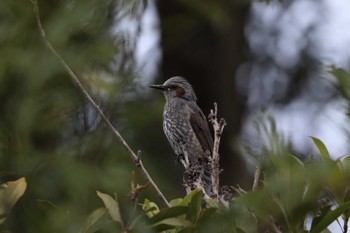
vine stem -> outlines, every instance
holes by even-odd
[[[40,18],[39,8],[37,0],[29,0],[32,2],[34,9],[34,13],[36,18],[36,22],[40,33],[40,35],[48,49],[52,52],[67,72],[72,81],[78,88],[83,95],[93,107],[101,117],[113,133],[117,140],[121,143],[128,153],[137,167],[138,167],[143,176],[152,187],[167,206],[170,207],[169,203],[154,181],[145,168],[142,162],[140,157],[140,153],[136,154],[130,147],[119,132],[117,131],[98,105],[95,102],[84,87],[79,79],[52,45],[47,37]]]

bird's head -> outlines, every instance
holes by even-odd
[[[176,76],[169,79],[165,82],[163,84],[157,85],[150,85],[151,88],[156,88],[154,89],[162,90],[167,100],[171,99],[180,98],[190,101],[195,101],[198,99],[197,98],[192,87],[187,80],[182,77],[178,76]]]

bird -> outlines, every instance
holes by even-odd
[[[154,88],[162,91],[165,97],[166,102],[164,106],[163,117],[163,130],[172,148],[178,159],[182,159],[185,154],[187,154],[190,165],[198,164],[201,172],[200,177],[205,185],[204,189],[210,193],[211,188],[211,184],[209,158],[211,156],[213,147],[213,141],[206,117],[200,108],[197,104],[197,97],[190,83],[185,78],[178,76],[167,79],[163,84],[154,85],[150,85],[151,88]]]

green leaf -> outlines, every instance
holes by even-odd
[[[177,206],[168,208],[162,210],[151,218],[150,221],[151,224],[157,224],[155,223],[165,220],[163,219],[171,218],[180,217],[178,216],[184,215],[187,213],[189,208],[184,206]]]
[[[271,200],[271,195],[265,190],[255,190],[257,191],[252,191],[248,192],[245,194],[236,198],[235,201],[236,204],[241,206],[250,210],[258,217],[267,221],[269,217],[270,216],[266,215],[266,210],[268,207],[270,214],[276,214],[280,212],[278,211],[279,207],[275,202]]]
[[[100,197],[108,211],[109,214],[113,220],[120,223],[120,224],[124,224],[122,222],[119,205],[117,201],[107,194],[102,193],[98,191],[97,192],[98,197]]]
[[[7,218],[7,214],[1,214],[0,217],[0,225],[5,222],[6,218]]]
[[[26,189],[27,186],[26,179],[23,177],[17,180],[8,182],[4,184],[2,184],[0,191],[0,214],[8,213],[18,200],[24,193]]]
[[[296,156],[292,154],[288,154],[287,159],[295,165],[295,167],[304,168],[304,164],[303,161],[302,161]]]
[[[181,205],[183,200],[182,198],[178,198],[174,199],[170,201],[170,205],[171,207]]]
[[[197,232],[197,230],[192,227],[193,228],[189,227],[185,227],[187,228],[184,228],[176,233],[190,233]]]
[[[38,199],[37,201],[37,205],[41,208],[45,210],[55,210],[55,211],[57,210],[62,211],[61,209],[51,202],[47,200]]]
[[[199,192],[202,193],[202,190],[200,188],[196,188],[198,189],[195,189],[188,194],[183,198],[183,200],[181,204],[185,206],[187,206],[191,201],[194,195]]]
[[[217,212],[218,208],[212,207],[208,208],[207,208],[203,210],[199,219],[199,221],[204,222],[209,221],[213,216],[217,214]]]
[[[191,222],[188,221],[188,220],[181,218],[166,218],[156,223],[151,225],[153,227],[161,226],[162,228],[162,230],[168,229],[176,227],[187,227],[192,226]]]
[[[153,217],[155,215],[160,212],[159,208],[156,203],[152,202],[147,199],[146,198],[143,204],[141,204],[142,208],[146,213],[149,218]]]
[[[343,94],[345,98],[350,98],[350,74],[345,70],[341,68],[331,67],[332,68],[331,73],[337,78],[338,82],[338,83],[337,87],[341,94]]]
[[[310,137],[313,141],[315,145],[319,151],[322,158],[325,159],[331,159],[330,155],[327,148],[326,147],[323,142],[319,139],[315,137],[310,136]]]
[[[203,193],[201,192],[196,192],[192,197],[190,204],[188,205],[189,209],[188,213],[186,217],[186,218],[194,224],[196,223],[201,213],[202,208],[201,208],[203,197]]]
[[[102,207],[93,211],[88,217],[81,231],[81,233],[92,233],[97,231],[101,229],[103,225],[99,225],[97,224],[99,221],[108,211],[106,208]]]
[[[325,229],[326,228],[339,217],[346,211],[350,208],[350,201],[343,203],[337,207],[337,208],[332,211],[329,211],[322,220],[320,220],[318,224],[317,224],[311,229],[311,233],[318,233]]]
[[[23,177],[19,179],[14,181],[10,181],[6,183],[1,185],[0,192],[0,224],[2,224],[6,219],[7,215],[18,200],[24,193],[26,189],[27,186],[26,179]]]
[[[171,207],[160,211],[160,212],[150,219],[150,225],[158,232],[166,230],[175,228],[176,227],[187,227],[193,225],[189,221],[184,218],[184,216],[188,211],[189,208],[184,206],[174,206],[176,207]]]
[[[349,175],[350,169],[350,156],[348,155],[341,157],[336,160],[336,163],[338,167],[343,174]]]

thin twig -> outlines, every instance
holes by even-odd
[[[348,232],[348,224],[349,216],[346,215],[344,218],[344,221],[343,232],[346,233]]]
[[[69,76],[73,82],[78,88],[83,95],[94,108],[104,121],[111,130],[117,139],[123,146],[131,157],[142,174],[161,198],[168,207],[170,207],[169,203],[165,197],[151,177],[148,172],[145,168],[141,160],[139,155],[136,155],[134,151],[130,147],[118,131],[114,127],[110,121],[105,115],[98,105],[95,102],[86,90],[78,78],[75,74],[55,49],[50,42],[46,36],[46,34],[41,22],[37,0],[30,0],[34,7],[34,12],[39,30],[41,36],[45,44],[48,48],[56,57],[67,72],[68,72]]]

